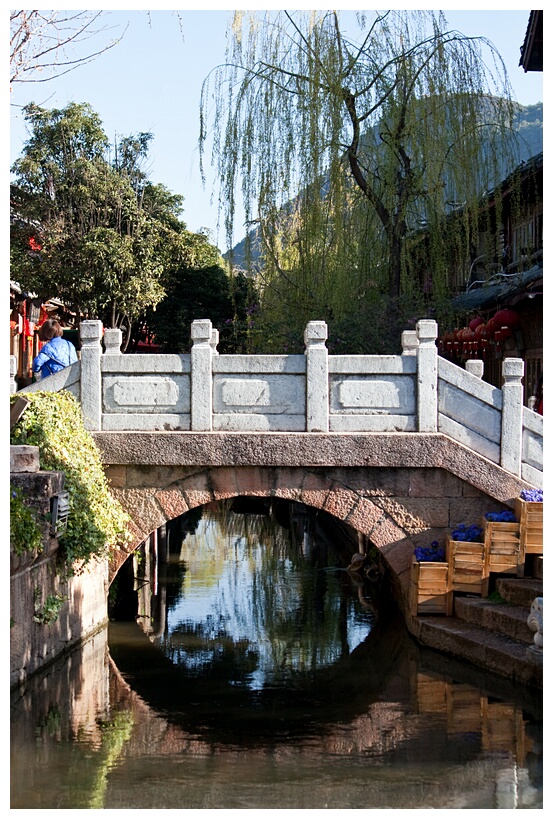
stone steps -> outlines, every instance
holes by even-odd
[[[497,577],[495,583],[495,587],[503,599],[512,604],[520,606],[526,606],[529,611],[532,601],[539,596],[543,596],[543,580],[535,577],[514,578],[502,577]]]
[[[454,615],[465,622],[473,625],[477,625],[483,628],[529,645],[533,644],[534,633],[528,628],[527,620],[529,613],[529,606],[520,606],[509,603],[498,603],[485,599],[469,597],[457,597],[454,602]]]
[[[488,671],[500,674],[522,684],[543,689],[543,652],[534,646],[534,634],[528,626],[527,620],[534,597],[543,596],[543,581],[536,578],[499,578],[495,579],[495,589],[505,602],[501,602],[475,597],[455,597],[453,616],[419,616],[419,641],[429,647],[469,662]]]

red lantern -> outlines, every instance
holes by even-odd
[[[478,325],[474,331],[475,337],[479,340],[485,340],[490,338],[490,332],[486,323],[483,323]]]
[[[472,343],[475,337],[474,331],[469,327],[462,329],[462,347],[464,355],[468,355],[472,348]]]
[[[443,338],[444,344],[444,349],[447,354],[451,354],[453,342],[455,340],[455,336],[454,332],[450,331],[445,333]]]
[[[497,312],[493,318],[493,321],[500,327],[514,327],[519,323],[520,319],[519,315],[515,311],[508,309],[504,309]]]
[[[457,329],[453,331],[453,341],[452,345],[453,347],[453,351],[455,355],[457,354],[460,348],[461,343],[460,338],[460,334],[461,330]]]
[[[484,324],[486,324],[485,323],[484,319],[480,316],[472,319],[469,324],[469,328],[474,331],[480,326]]]
[[[500,329],[495,331],[494,337],[496,342],[500,342],[511,336],[513,332],[512,328],[507,326],[502,326]]]

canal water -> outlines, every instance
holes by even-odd
[[[387,576],[369,551],[362,571],[349,570],[345,536],[300,504],[265,505],[244,500],[190,513],[173,523],[124,565],[110,592],[110,626],[66,659],[33,678],[11,697],[11,808],[52,809],[305,809],[542,808],[542,723],[541,696],[419,647],[410,638],[391,600]]]

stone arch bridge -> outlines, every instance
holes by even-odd
[[[500,390],[482,381],[482,361],[467,361],[465,370],[436,355],[437,323],[420,320],[415,331],[403,332],[401,355],[365,356],[329,356],[325,322],[310,322],[305,330],[305,355],[218,355],[218,334],[207,320],[193,321],[191,353],[184,355],[121,355],[121,331],[105,329],[96,320],[81,323],[82,354],[78,363],[20,391],[67,389],[79,398],[86,424],[98,445],[113,492],[133,519],[135,539],[130,552],[166,522],[197,506],[239,496],[273,497],[296,501],[323,510],[352,527],[380,551],[394,578],[398,600],[405,610],[414,547],[438,539],[459,523],[477,521],[484,512],[513,506],[522,488],[543,486],[543,418],[522,405],[523,361],[509,358],[503,364],[504,386]],[[109,575],[114,576],[128,553],[114,554]]]

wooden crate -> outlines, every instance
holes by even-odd
[[[487,597],[489,588],[489,574],[487,567],[485,544],[481,542],[473,542],[455,541],[448,535],[446,541],[446,561],[448,562],[450,586],[454,592],[467,592]]]
[[[516,522],[510,523],[490,521],[483,519],[482,523],[487,565],[487,572],[492,573],[512,574],[520,577],[524,577],[524,553],[521,548],[520,537],[520,524]]]
[[[411,573],[411,612],[413,616],[431,614],[451,615],[453,610],[453,593],[449,585],[448,576],[448,562],[413,562]]]
[[[521,545],[524,555],[529,554],[543,554],[543,502],[532,502],[517,498],[515,501],[515,513],[520,525],[520,531]]]

